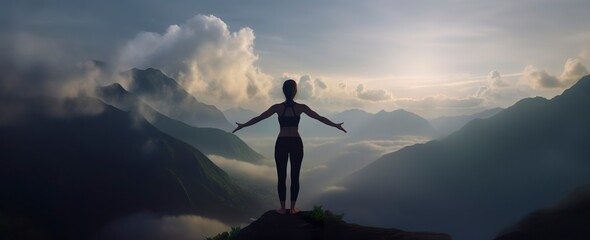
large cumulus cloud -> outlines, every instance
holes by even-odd
[[[562,85],[558,78],[547,73],[545,70],[529,65],[524,69],[523,74],[523,78],[534,88],[560,88]]]
[[[358,84],[360,85],[357,85],[355,93],[358,98],[364,100],[377,102],[378,101],[384,101],[391,100],[392,98],[392,94],[387,91],[383,89],[368,89],[362,84]]]
[[[181,25],[170,25],[164,33],[144,32],[140,33],[121,49],[117,62],[120,67],[124,68],[137,67],[142,68],[153,67],[158,68],[178,79],[185,88],[200,99],[209,102],[216,102],[236,103],[247,100],[258,99],[265,99],[271,84],[271,77],[263,73],[255,64],[258,58],[253,48],[255,36],[253,30],[249,28],[243,28],[234,32],[230,31],[225,22],[214,16],[197,15],[191,18]]]

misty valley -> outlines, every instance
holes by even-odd
[[[101,81],[82,94],[67,97],[2,95],[2,108],[12,110],[0,117],[0,236],[4,239],[96,239],[165,238],[190,239],[194,232],[210,237],[233,226],[246,226],[276,205],[276,172],[273,151],[279,127],[274,116],[232,135],[233,122],[244,122],[260,114],[249,109],[235,108],[222,111],[215,106],[201,102],[172,78],[155,68],[110,72],[105,63],[93,62],[92,67],[101,71]],[[304,115],[301,120],[301,134],[304,140],[305,156],[301,173],[300,207],[304,210],[320,205],[336,213],[342,213],[347,222],[377,227],[401,229],[405,231],[447,233],[454,239],[535,239],[539,236],[559,236],[564,232],[571,232],[573,237],[583,236],[590,211],[590,77],[585,76],[559,96],[549,99],[539,97],[522,99],[508,108],[494,108],[474,114],[427,119],[403,109],[371,113],[357,108],[325,114],[331,119],[344,123],[347,133],[324,127],[318,122]],[[174,226],[182,230],[176,236],[163,233],[167,227]]]

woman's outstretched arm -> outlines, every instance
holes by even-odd
[[[269,109],[262,113],[258,116],[253,118],[245,123],[235,123],[238,125],[235,130],[232,131],[232,133],[234,133],[239,130],[245,127],[247,127],[257,123],[260,121],[265,119],[271,116],[275,113],[277,112],[278,103],[274,105],[269,108]]]
[[[308,116],[317,120],[325,124],[339,129],[346,133],[346,131],[342,126],[343,123],[335,123],[325,117],[321,116],[306,105],[305,104],[301,104],[302,106],[303,112],[307,114]]]

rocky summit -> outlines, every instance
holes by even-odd
[[[309,240],[324,239],[351,240],[355,239],[372,240],[447,240],[452,239],[448,234],[440,233],[418,232],[408,232],[392,228],[382,228],[363,226],[355,224],[350,224],[336,218],[328,218],[320,220],[314,218],[310,213],[305,211],[295,214],[279,214],[275,210],[271,210],[264,213],[260,218],[241,230],[235,239],[241,240],[260,239]]]

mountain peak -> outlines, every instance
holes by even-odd
[[[258,219],[240,231],[235,239],[239,240],[260,239],[291,239],[295,240],[312,239],[365,239],[369,240],[374,239],[391,239],[440,240],[446,240],[451,238],[448,234],[440,233],[414,232],[407,232],[392,228],[382,228],[363,226],[355,224],[350,224],[336,218],[332,218],[328,217],[322,220],[318,220],[311,217],[311,211],[304,211],[297,214],[278,214],[274,209],[266,212]],[[328,211],[325,211],[326,214],[332,214]]]
[[[376,113],[376,115],[391,114],[408,114],[417,115],[413,113],[405,110],[403,109],[395,109],[397,110],[389,111],[389,112],[385,110],[380,110],[380,111]]]
[[[90,64],[91,63],[96,67],[100,69],[105,69],[110,66],[106,63],[106,62],[98,60],[90,60]]]
[[[349,112],[365,113],[367,113],[367,112],[361,109],[357,108],[354,108],[350,109],[342,111],[342,113]]]
[[[126,91],[122,86],[120,83],[115,83],[101,87],[104,89],[110,89],[120,91]]]
[[[159,74],[165,75],[160,69],[152,68],[151,67],[144,70],[147,72]]]
[[[96,88],[95,91],[97,95],[103,97],[108,96],[115,96],[120,97],[125,96],[129,94],[129,92],[118,83],[114,83],[112,84]]]
[[[173,90],[177,92],[174,94],[182,94],[182,97],[188,97],[190,94],[183,88],[173,79],[168,76],[158,69],[152,68],[148,68],[144,70],[136,68],[133,68],[125,73],[129,75],[133,78],[129,86],[129,92],[142,92],[163,93],[167,93],[167,91]]]
[[[168,76],[158,69],[150,67],[151,68],[142,69],[134,67],[134,68],[131,69],[127,71],[130,72],[133,74],[144,74],[155,75],[159,75],[163,76],[168,77]]]
[[[590,88],[590,75],[585,75],[587,76],[584,76],[575,84],[570,88]]]
[[[398,109],[391,112],[409,112],[404,109]]]
[[[207,127],[213,127],[223,129],[228,131],[234,128],[227,120],[221,111],[212,105],[205,104],[200,102],[177,82],[176,80],[168,76],[158,69],[150,68],[143,70],[134,68],[122,74],[129,76],[129,84],[127,90],[137,96],[143,101],[158,111],[168,116],[182,121],[192,126]]]

